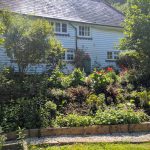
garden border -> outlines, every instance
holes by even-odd
[[[150,122],[144,122],[146,123],[136,124],[128,124],[110,125],[98,125],[83,127],[72,127],[54,128],[49,128],[33,129],[25,130],[24,133],[26,136],[26,138],[40,137],[53,136],[71,135],[89,135],[104,134],[121,133],[125,133],[142,132],[150,132]],[[16,140],[17,138],[16,132],[9,132],[11,133],[6,133],[7,140]]]

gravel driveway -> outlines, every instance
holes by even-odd
[[[27,143],[32,145],[43,144],[62,144],[79,143],[88,143],[105,142],[128,142],[135,143],[146,142],[150,142],[150,132],[144,132],[146,133],[140,132],[142,133],[122,133],[103,135],[90,135],[80,136],[82,135],[76,136],[55,136],[51,137],[37,138],[33,138],[27,139]]]

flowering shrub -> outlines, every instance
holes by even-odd
[[[92,80],[92,87],[96,93],[103,92],[106,90],[107,85],[114,83],[117,79],[117,75],[116,74],[112,68],[107,68],[106,70],[102,70],[98,71],[95,70],[90,76],[90,77]]]

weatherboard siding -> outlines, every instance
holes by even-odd
[[[105,60],[107,60],[107,51],[111,51],[116,50],[115,45],[117,45],[119,42],[120,38],[124,37],[123,36],[121,29],[114,28],[110,27],[106,27],[94,25],[90,25],[91,29],[91,34],[90,39],[84,39],[78,38],[78,49],[82,49],[91,56],[91,64],[92,68],[96,67],[97,66],[105,67],[106,66],[116,66],[115,62],[110,62]],[[71,26],[74,25],[77,29],[79,25],[83,25],[80,23],[71,23],[71,25],[68,21],[68,32],[66,36],[62,35],[56,35],[56,37],[62,44],[64,48],[71,48],[75,49],[76,45],[75,36],[75,29]],[[0,48],[0,64],[5,65],[14,65],[17,71],[17,66],[13,64],[10,63],[10,59],[7,56],[4,49],[2,48]],[[28,70],[28,72],[35,73],[40,73],[44,71],[45,70],[45,66],[43,63],[42,65],[30,66]]]

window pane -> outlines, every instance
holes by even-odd
[[[82,36],[90,36],[90,27],[86,26],[79,26],[79,35]]]
[[[60,23],[56,23],[55,26],[55,30],[56,32],[60,32]]]
[[[88,27],[88,36],[90,36],[90,27]]]
[[[83,27],[79,26],[79,35],[82,36],[82,28]]]
[[[119,52],[114,52],[114,59],[118,59],[119,57]]]
[[[112,52],[107,52],[107,59],[113,59],[113,55]]]
[[[70,53],[74,53],[74,49],[68,49],[67,52]]]
[[[67,60],[73,60],[73,54],[67,54]]]
[[[65,32],[66,34],[67,30],[67,24],[62,24],[62,32]]]

